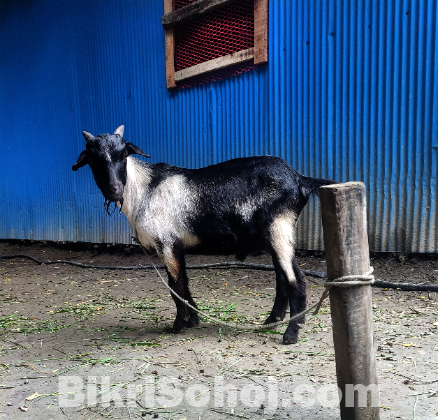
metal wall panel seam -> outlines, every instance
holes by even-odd
[[[419,16],[418,35],[417,39],[418,63],[416,83],[417,108],[414,110],[415,114],[416,124],[414,130],[417,141],[415,145],[417,159],[416,164],[418,181],[416,182],[417,188],[414,193],[412,211],[412,223],[411,232],[416,236],[413,248],[421,248],[423,233],[422,228],[424,215],[422,209],[427,206],[430,192],[428,187],[425,188],[424,181],[428,173],[427,158],[425,153],[428,148],[424,129],[425,125],[425,85],[421,82],[427,79],[427,70],[424,64],[427,51],[427,41],[426,43],[427,33],[426,26],[420,24],[426,21],[425,13],[427,9],[420,7],[418,11]]]
[[[372,63],[371,56],[371,48],[373,40],[372,7],[375,2],[364,2],[364,31],[362,43],[363,53],[361,56],[362,60],[358,63],[358,67],[363,69],[362,85],[361,115],[363,121],[362,126],[362,149],[363,147],[362,166],[363,170],[362,177],[367,189],[368,219],[370,220],[371,207],[370,205],[372,192],[370,191],[371,187],[370,177],[371,171],[371,164],[374,160],[372,156],[371,133],[370,120],[371,122],[371,112],[367,103],[371,103],[371,90],[370,86],[372,82],[371,76],[370,63]],[[358,84],[361,82],[358,79]]]
[[[437,168],[437,156],[436,149],[432,147],[437,144],[438,136],[438,61],[438,27],[437,23],[438,17],[438,8],[436,0],[428,2],[428,20],[426,23],[428,31],[428,57],[427,62],[430,69],[430,75],[427,79],[426,91],[429,95],[426,108],[426,118],[429,134],[428,149],[426,153],[429,157],[429,163],[430,167],[429,180],[430,198],[429,211],[427,223],[428,227],[426,234],[424,235],[426,243],[425,248],[429,251],[437,250],[437,226],[436,222],[437,214],[437,184],[436,180]]]
[[[387,124],[391,127],[387,135],[386,132],[381,133],[385,147],[385,157],[389,162],[383,159],[381,171],[383,178],[382,188],[384,189],[385,194],[383,198],[388,202],[387,207],[383,209],[379,219],[385,223],[382,232],[382,238],[385,248],[393,247],[395,243],[395,228],[399,216],[398,194],[391,194],[391,189],[393,185],[398,193],[400,193],[398,174],[400,170],[400,162],[396,159],[399,154],[399,148],[403,140],[399,127],[400,123],[400,111],[402,107],[402,95],[398,88],[402,83],[398,80],[403,78],[402,72],[403,66],[403,52],[400,47],[403,43],[402,38],[403,31],[401,25],[401,19],[397,18],[401,16],[402,3],[392,2],[391,5],[393,9],[388,8],[387,24],[390,25],[393,21],[393,37],[388,37],[389,43],[394,38],[394,43],[388,46],[387,55],[387,63],[390,67],[387,74],[388,81],[390,88],[389,92],[391,96],[386,98],[388,110],[386,110]],[[385,168],[389,169],[389,174],[385,177]],[[383,199],[380,206],[384,206],[385,202]],[[393,61],[388,55],[392,55]],[[398,63],[397,67],[392,63]]]
[[[369,103],[373,103],[377,97],[376,69],[379,69],[376,65],[376,55],[374,52],[373,46],[378,44],[379,25],[380,21],[379,16],[379,10],[377,6],[377,2],[368,2],[369,8],[369,19],[371,30],[370,41],[368,45],[367,64],[367,70],[369,74],[368,79],[368,95],[364,99],[364,112],[369,115],[365,120],[367,124],[368,133],[367,140],[369,144],[369,161],[368,172],[369,176],[367,180],[368,216],[369,226],[373,226],[373,229],[369,231],[369,239],[371,249],[376,249],[377,238],[380,228],[377,222],[377,210],[378,204],[377,195],[378,187],[377,182],[371,183],[371,174],[377,174],[376,166],[377,162],[377,140],[376,129],[378,122],[377,111],[366,104],[367,98]]]
[[[406,159],[407,175],[406,180],[405,225],[406,232],[411,232],[411,238],[410,244],[406,244],[406,236],[401,236],[404,238],[403,249],[411,250],[418,238],[418,234],[413,232],[413,211],[415,204],[415,199],[419,193],[421,200],[421,191],[418,190],[418,179],[420,175],[419,171],[421,170],[418,164],[416,126],[417,122],[415,109],[418,105],[417,87],[418,55],[417,42],[419,29],[416,25],[418,9],[411,2],[409,14],[404,13],[410,23],[410,31],[409,44],[410,44],[408,65],[409,71],[408,105],[407,134],[408,156]]]

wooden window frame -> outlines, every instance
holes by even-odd
[[[268,0],[254,0],[254,47],[223,56],[183,69],[179,71],[175,71],[175,26],[194,18],[202,14],[207,13],[235,2],[237,0],[198,0],[180,9],[174,11],[174,0],[164,0],[164,14],[161,19],[165,34],[166,81],[168,89],[177,88],[177,82],[202,74],[221,69],[228,66],[235,64],[253,60],[254,65],[268,62]]]

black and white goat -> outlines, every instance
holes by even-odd
[[[284,319],[288,305],[292,316],[306,309],[306,288],[304,276],[297,263],[294,253],[294,229],[298,216],[312,194],[318,193],[318,187],[334,182],[301,175],[280,158],[271,156],[240,158],[198,169],[186,169],[162,163],[149,164],[129,156],[137,154],[149,157],[139,148],[123,138],[124,126],[120,126],[113,134],[103,134],[95,137],[89,133],[81,132],[87,141],[86,148],[72,167],[74,171],[87,164],[91,167],[97,185],[103,194],[107,211],[110,203],[115,202],[126,215],[140,242],[147,249],[156,251],[166,267],[171,288],[180,296],[196,307],[189,290],[185,264],[185,249],[204,244],[209,245],[213,244],[229,253],[230,246],[234,247],[238,258],[243,259],[250,253],[264,249],[271,253],[276,273],[276,295],[273,308],[265,323],[269,324]],[[198,315],[174,297],[177,313],[173,326],[175,333],[199,324]],[[304,321],[304,317],[289,324],[283,338],[285,344],[296,343],[299,329]]]

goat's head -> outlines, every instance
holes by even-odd
[[[139,148],[131,143],[125,141],[123,137],[124,129],[123,125],[115,130],[114,134],[102,134],[95,137],[89,133],[84,131],[82,133],[87,142],[85,150],[81,153],[76,162],[72,167],[73,172],[87,164],[90,166],[95,180],[105,199],[105,209],[109,214],[109,205],[113,202],[119,202],[123,206],[123,194],[127,176],[126,169],[127,161],[127,157],[132,154],[139,154],[146,157],[150,157]]]

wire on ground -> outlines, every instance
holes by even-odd
[[[26,254],[12,254],[10,255],[0,255],[0,259],[7,259],[22,258],[29,259],[40,265],[59,264],[66,264],[83,268],[118,270],[143,270],[159,268],[164,269],[164,265],[149,265],[127,266],[103,266],[87,264],[66,260],[42,261],[36,258]],[[274,267],[270,265],[242,262],[221,262],[219,263],[188,265],[185,267],[188,269],[221,268],[249,269],[267,271],[274,271]],[[373,287],[384,288],[399,289],[403,291],[421,291],[438,292],[438,285],[425,283],[394,283],[376,279],[372,285]],[[305,275],[323,279],[327,277],[325,272],[309,270],[302,270]]]

